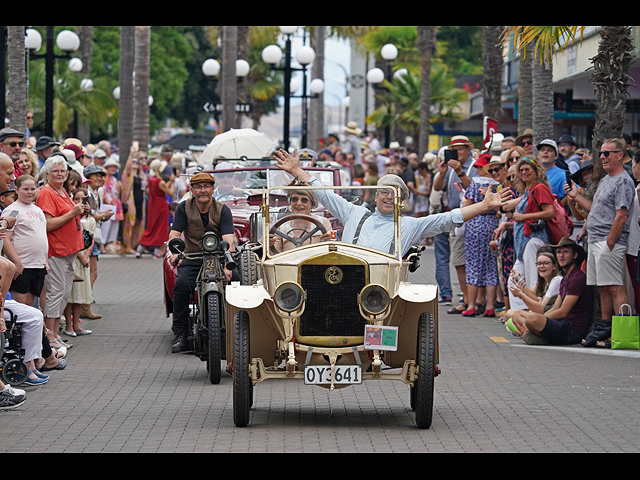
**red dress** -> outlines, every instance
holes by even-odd
[[[159,247],[163,245],[168,241],[169,231],[169,223],[170,207],[164,192],[160,188],[159,184],[163,181],[156,177],[149,177],[148,182],[148,186],[149,196],[147,212],[147,223],[145,232],[139,244],[149,247]]]

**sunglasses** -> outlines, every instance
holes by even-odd
[[[502,167],[496,167],[496,168],[488,170],[488,173],[493,174],[493,173],[497,173],[501,171],[502,171]]]
[[[527,141],[523,141],[522,144],[523,148],[525,146],[529,146],[533,145],[533,141],[531,140]]]
[[[609,158],[610,154],[613,153],[623,153],[620,151],[601,151],[600,153],[599,151],[599,156],[604,156],[605,158]]]
[[[19,147],[22,148],[25,146],[25,142],[18,142],[12,141],[14,142],[5,142],[4,145],[7,145],[13,148]]]
[[[310,203],[310,199],[308,197],[304,197],[292,196],[291,199],[291,203],[294,204],[301,202],[303,203],[301,204],[308,205],[306,204]]]

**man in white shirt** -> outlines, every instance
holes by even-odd
[[[343,242],[356,244],[393,254],[394,228],[395,197],[386,188],[377,192],[375,199],[377,210],[372,216],[366,207],[357,206],[328,190],[319,190],[315,192],[320,203],[344,225]],[[508,188],[497,194],[488,191],[484,201],[465,208],[423,218],[403,217],[402,224],[402,248],[401,257],[405,256],[411,247],[426,239],[461,226],[466,222],[488,211],[501,208],[512,197]],[[297,151],[292,155],[281,149],[274,154],[277,166],[301,182],[309,183],[312,187],[322,187],[321,183],[302,169]],[[409,189],[398,175],[386,175],[379,180],[378,187],[400,188],[404,200],[409,199]]]

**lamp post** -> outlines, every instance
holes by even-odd
[[[292,54],[292,35],[298,30],[299,26],[279,26],[281,33],[286,36],[285,47],[285,60],[283,69],[275,67],[282,61],[283,56],[281,47],[276,45],[272,45],[265,48],[262,55],[263,61],[271,66],[272,70],[280,71],[284,71],[284,132],[283,142],[285,150],[289,150],[290,146],[291,89],[292,76],[294,71],[302,71],[305,78],[303,95],[306,108],[306,69],[315,59],[315,51],[310,47],[306,46],[301,48],[296,55],[296,60],[303,68],[294,68],[291,66]],[[306,142],[306,138],[303,138],[303,142]]]
[[[53,128],[54,116],[54,100],[55,96],[54,87],[54,79],[55,63],[56,59],[71,59],[71,52],[77,51],[80,46],[80,39],[77,34],[69,30],[61,31],[56,38],[55,35],[54,26],[46,26],[46,38],[47,50],[44,55],[38,55],[31,52],[35,52],[39,51],[42,45],[42,38],[38,32],[32,29],[28,29],[25,41],[25,46],[30,52],[30,56],[33,59],[45,59],[46,63],[46,101],[45,124],[45,135],[52,137],[54,136]],[[60,56],[55,54],[55,45],[66,54]],[[77,61],[74,67],[77,68]]]
[[[203,74],[211,80],[216,78],[221,74],[222,68],[220,62],[215,59],[208,59],[203,63],[202,68]],[[236,62],[236,77],[239,84],[250,74],[251,68],[250,63],[243,59],[238,59]],[[211,104],[207,103],[205,106],[205,111],[215,114],[216,122],[218,120],[219,107],[212,108]],[[236,112],[238,112],[238,108],[236,105]]]
[[[386,80],[392,83],[393,79],[392,62],[396,60],[399,54],[398,49],[394,44],[387,44],[382,48],[381,53],[382,58],[387,62],[386,64],[387,70],[386,72],[379,68],[375,68],[369,71],[367,75],[367,79],[370,84],[374,85],[374,88],[385,88],[383,87],[378,87]],[[385,126],[385,147],[389,148],[391,142],[390,140],[391,134],[390,125]]]

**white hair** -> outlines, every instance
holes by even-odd
[[[45,173],[50,173],[53,169],[53,167],[59,164],[63,164],[66,168],[68,165],[67,159],[63,155],[57,154],[48,158],[42,168]]]

